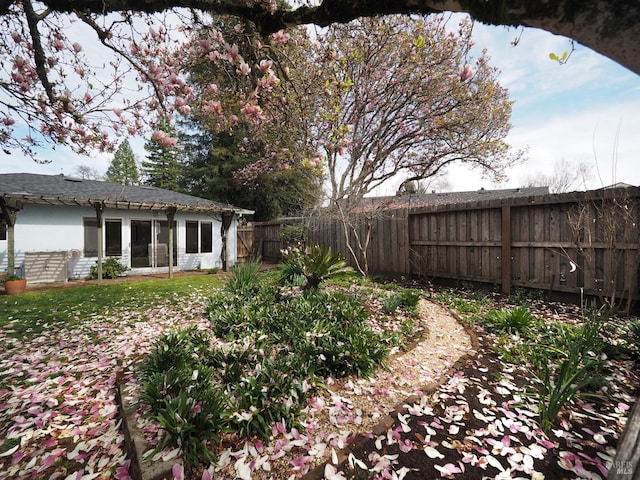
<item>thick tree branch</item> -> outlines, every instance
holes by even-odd
[[[398,0],[394,1],[378,0],[324,0],[318,7],[301,7],[295,10],[281,10],[271,11],[268,2],[241,0],[43,0],[42,3],[54,11],[65,12],[83,11],[89,13],[104,14],[116,11],[134,10],[152,13],[183,7],[214,13],[235,15],[253,21],[264,35],[290,26],[311,23],[324,26],[334,23],[343,23],[359,17],[398,13],[430,13],[446,11],[467,12],[480,22],[496,25],[536,27],[571,38],[618,62],[636,73],[640,72],[640,0],[521,0],[510,2],[502,0]],[[11,6],[17,4],[19,0],[0,0],[0,15],[10,14]]]

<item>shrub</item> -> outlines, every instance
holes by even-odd
[[[245,263],[240,263],[233,266],[230,270],[229,278],[225,286],[226,290],[234,294],[246,297],[251,297],[259,290],[260,282],[258,274],[261,266],[261,261],[258,259],[252,259]]]
[[[501,310],[492,309],[487,312],[484,317],[484,324],[494,331],[504,333],[515,334],[513,333],[523,334],[529,329],[533,321],[533,317],[527,308],[520,306],[511,309]]]
[[[208,441],[217,439],[217,431],[234,432],[242,437],[257,436],[267,439],[274,424],[283,421],[289,426],[297,425],[306,395],[319,384],[315,377],[341,377],[352,374],[369,375],[384,360],[395,337],[373,331],[367,324],[369,315],[360,296],[340,291],[311,290],[283,296],[277,286],[266,285],[260,288],[251,296],[243,296],[226,289],[213,296],[207,308],[213,331],[218,335],[236,340],[224,347],[211,347],[210,335],[195,328],[167,334],[160,338],[139,368],[143,388],[138,402],[148,407],[148,414],[158,421],[166,433],[156,451],[170,445],[181,446],[186,463],[210,460],[211,453],[207,446]],[[405,295],[403,301],[412,302],[415,295]],[[199,414],[205,411],[209,412],[204,418]]]
[[[305,227],[301,224],[290,224],[283,227],[280,233],[280,240],[288,247],[296,245],[300,245],[305,243],[307,238],[307,232]]]
[[[600,334],[605,324],[607,312],[601,311],[593,311],[580,327],[576,328],[572,335],[568,336],[563,349],[565,356],[559,363],[554,361],[547,361],[542,364],[542,372],[536,373],[539,380],[537,396],[541,428],[546,432],[553,426],[562,408],[575,397],[599,397],[586,391],[589,387],[600,386],[602,379],[600,372],[603,362],[601,355],[606,343],[600,338]]]
[[[401,307],[410,313],[415,314],[417,313],[417,308],[420,298],[420,293],[414,290],[403,288],[389,296],[385,297],[382,301],[383,312],[387,314],[391,314]]]
[[[198,396],[191,395],[188,390],[182,390],[175,396],[166,398],[163,406],[154,417],[161,427],[165,434],[160,444],[150,454],[158,453],[168,446],[180,446],[182,450],[182,455],[187,467],[196,467],[201,461],[210,462],[215,461],[215,456],[205,443],[209,441],[215,441],[219,439],[218,433],[225,430],[225,397],[222,392],[210,388],[205,394]]]
[[[299,247],[292,247],[283,251],[284,261],[280,267],[280,284],[293,283],[300,286],[305,290],[312,289],[318,289],[321,283],[327,279],[343,277],[353,275],[354,271],[339,254],[333,255],[330,247],[326,248],[319,245],[314,245],[306,249],[302,249]]]
[[[138,402],[146,406],[146,414],[158,422],[161,428],[165,433],[158,447],[151,452],[151,456],[169,446],[180,446],[187,467],[193,467],[202,461],[212,462],[215,458],[205,442],[218,439],[218,433],[227,429],[226,410],[227,400],[223,392],[214,388],[214,369],[206,365],[210,342],[207,334],[193,327],[188,329],[167,334],[161,337],[138,369],[142,382],[142,390]]]
[[[104,261],[102,263],[102,278],[112,279],[116,278],[129,269],[120,263],[117,257],[109,257]],[[89,275],[88,279],[98,279],[98,274],[97,261],[95,265],[91,266]]]

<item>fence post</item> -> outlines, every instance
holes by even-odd
[[[409,207],[403,210],[405,212],[402,224],[404,229],[404,240],[405,244],[404,257],[404,266],[405,274],[409,279],[412,273],[411,270],[411,248],[410,225],[410,214]]]
[[[501,259],[502,285],[501,289],[502,293],[506,295],[510,294],[512,273],[512,262],[511,245],[512,241],[511,234],[511,205],[503,205],[501,215]]]

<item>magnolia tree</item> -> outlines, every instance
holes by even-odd
[[[226,69],[235,69],[244,74],[251,70],[263,83],[237,99],[239,114],[258,122],[264,111],[261,104],[271,87],[282,76],[267,64],[245,62],[236,46],[211,25],[210,15],[231,14],[248,20],[267,43],[287,41],[285,28],[312,23],[325,26],[335,22],[346,22],[359,17],[395,13],[433,13],[445,10],[470,12],[477,20],[493,24],[534,26],[573,38],[608,56],[635,71],[640,71],[640,9],[635,1],[625,3],[602,0],[545,2],[526,0],[510,5],[501,0],[470,2],[452,2],[402,0],[391,2],[357,2],[346,0],[324,0],[319,4],[292,8],[274,1],[224,0],[213,2],[199,0],[161,1],[84,0],[80,9],[77,2],[65,0],[0,0],[0,51],[3,60],[0,69],[0,143],[6,152],[14,148],[36,157],[38,143],[46,142],[68,144],[80,153],[94,148],[110,152],[117,143],[116,136],[124,134],[133,135],[155,125],[157,117],[169,117],[177,112],[188,113],[194,99],[193,92],[185,83],[184,58],[204,57]],[[226,121],[234,122],[232,110],[220,110]],[[168,144],[173,140],[158,133],[158,139]],[[214,112],[219,109],[214,100],[210,107]],[[198,42],[192,39],[193,32],[198,32]]]
[[[371,232],[371,218],[380,215],[384,205],[365,201],[365,197],[393,178],[416,180],[438,176],[452,163],[465,163],[499,179],[506,168],[519,159],[519,153],[512,154],[504,140],[510,128],[511,102],[506,91],[496,80],[498,71],[490,66],[486,54],[474,60],[469,56],[471,25],[465,21],[453,32],[441,16],[429,19],[392,16],[379,19],[362,19],[346,25],[333,25],[317,42],[313,62],[318,68],[305,70],[319,78],[324,78],[322,104],[316,109],[315,126],[318,145],[326,163],[328,192],[330,210],[342,224],[346,243],[359,269],[366,274],[368,270],[367,249]]]

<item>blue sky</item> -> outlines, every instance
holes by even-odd
[[[459,167],[451,168],[448,177],[451,190],[473,190],[481,188],[502,188],[524,186],[529,178],[538,174],[552,175],[560,160],[572,164],[585,163],[592,173],[586,188],[597,188],[619,182],[640,185],[640,76],[578,44],[565,66],[549,59],[551,51],[559,55],[572,48],[569,40],[537,29],[511,29],[475,24],[473,36],[478,49],[487,48],[493,65],[501,69],[500,82],[510,90],[511,99],[515,100],[511,122],[513,126],[507,141],[517,149],[527,149],[527,161],[509,170],[507,182],[495,184],[481,177],[478,172]],[[89,165],[103,174],[113,155],[97,154],[91,157],[80,157],[65,148],[58,147],[55,151],[48,151],[46,157],[52,160],[51,164],[39,165],[17,153],[0,158],[0,173],[19,172],[74,174],[78,165]],[[131,139],[132,148],[141,160],[144,156],[144,138]],[[511,43],[518,35],[521,41],[514,48]],[[395,193],[395,186],[390,186],[386,193]],[[451,21],[453,26],[457,21],[454,17]]]

